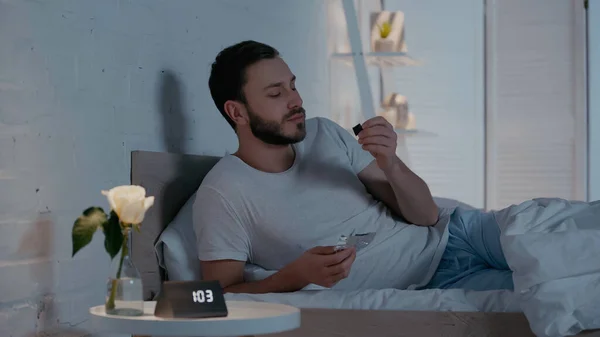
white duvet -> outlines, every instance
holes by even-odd
[[[539,336],[563,336],[577,334],[583,330],[600,328],[600,200],[591,204],[557,199],[535,199],[496,213],[502,231],[501,242],[508,264],[514,272],[513,278],[518,302],[527,318],[534,333]]]
[[[576,334],[584,330],[600,328],[600,202],[591,204],[554,199],[535,199],[495,213],[502,231],[501,242],[507,261],[514,273],[515,292],[501,291],[478,292],[458,290],[400,290],[392,289],[355,291],[307,290],[285,294],[226,294],[228,300],[249,300],[274,302],[292,305],[303,308],[460,311],[513,312],[522,311],[528,319],[533,332],[539,336],[563,336]]]

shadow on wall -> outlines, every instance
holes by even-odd
[[[158,99],[159,105],[157,110],[161,114],[164,146],[167,152],[182,154],[186,154],[188,149],[186,142],[191,139],[188,129],[188,119],[184,93],[184,85],[172,70],[165,69],[161,71],[161,79],[159,87]],[[181,194],[183,181],[174,180],[166,183],[162,192],[164,196],[160,197],[163,203],[159,209],[166,210],[172,210],[171,213],[164,211],[160,214],[162,228],[165,228],[174,217],[190,196]],[[185,163],[181,160],[174,164],[177,171],[183,171]],[[160,270],[162,280],[167,279],[163,270]],[[179,205],[179,207],[174,207],[171,205]]]
[[[185,110],[185,100],[183,94],[183,85],[173,71],[167,70],[162,70],[158,98],[158,110],[161,115],[162,121],[163,141],[166,151],[174,153],[186,153],[186,142],[189,137],[187,126],[187,118]]]

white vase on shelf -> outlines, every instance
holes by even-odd
[[[377,52],[393,52],[394,50],[395,45],[394,41],[388,38],[381,38],[377,40],[376,39],[374,46],[374,51]]]

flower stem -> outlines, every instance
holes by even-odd
[[[123,234],[123,241],[121,250],[121,254],[117,271],[116,276],[111,282],[111,290],[109,298],[105,306],[105,310],[113,310],[115,307],[115,301],[116,291],[121,274],[124,258],[128,253],[128,241],[129,233],[126,229]]]

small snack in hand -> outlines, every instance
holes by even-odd
[[[357,125],[353,127],[353,131],[356,136],[358,136],[358,135],[363,129],[361,124],[357,124]]]

